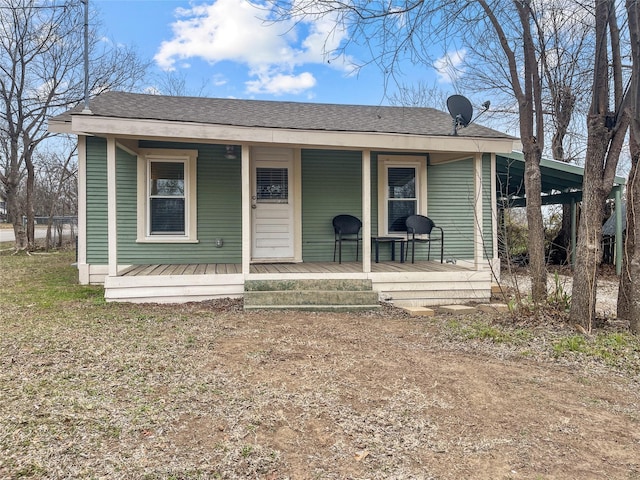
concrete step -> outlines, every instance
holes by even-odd
[[[318,310],[358,310],[379,308],[378,293],[373,291],[371,280],[354,280],[341,279],[337,280],[250,280],[245,282],[244,308],[248,310],[255,309],[295,309]]]
[[[261,309],[293,309],[342,311],[359,310],[369,310],[379,308],[378,293],[371,290],[367,291],[357,290],[294,290],[246,291],[244,295],[244,310]]]
[[[371,280],[356,280],[340,279],[338,280],[247,280],[244,287],[246,292],[259,291],[372,291],[372,284]]]

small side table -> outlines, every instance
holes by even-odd
[[[391,243],[391,260],[395,262],[395,248],[396,242],[400,243],[400,262],[404,264],[405,258],[405,247],[406,239],[399,237],[395,237],[373,236],[372,241],[374,242],[375,252],[375,263],[379,263],[379,247],[380,243]]]

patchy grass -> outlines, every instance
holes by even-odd
[[[556,356],[578,355],[591,358],[613,367],[630,370],[636,373],[640,373],[640,343],[636,337],[628,333],[614,332],[601,332],[590,338],[580,335],[565,336],[553,342],[553,351]]]
[[[387,305],[378,312],[341,313],[297,312],[243,312],[241,302],[230,300],[179,305],[137,305],[105,303],[102,288],[77,285],[72,251],[43,255],[0,255],[0,478],[17,479],[154,479],[423,478],[453,479],[534,478],[640,478],[640,378],[639,341],[618,326],[606,325],[591,337],[583,337],[562,323],[549,318],[543,323],[487,316],[415,318]]]
[[[447,327],[456,338],[467,340],[475,340],[490,341],[494,343],[506,343],[514,345],[521,345],[529,341],[532,337],[531,333],[525,329],[515,328],[510,328],[503,325],[490,323],[490,320],[484,318],[476,319],[461,318],[452,320],[447,323]]]
[[[3,302],[21,305],[38,306],[44,308],[48,308],[68,302],[91,299],[101,303],[103,298],[103,291],[102,287],[79,285],[77,281],[77,270],[72,264],[71,251],[61,251],[63,252],[25,254],[9,255],[0,256],[3,268],[13,273],[3,278],[2,282],[3,286],[1,297]]]

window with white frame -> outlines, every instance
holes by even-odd
[[[138,176],[138,242],[164,241],[168,242],[183,241],[192,242],[196,241],[196,164],[197,152],[189,150],[148,150],[139,157]]]
[[[406,232],[405,220],[408,216],[421,213],[422,209],[426,207],[426,183],[423,178],[426,167],[426,157],[385,156],[381,158],[379,193],[382,200],[380,207],[379,222],[381,230],[378,234],[385,235],[400,235]]]

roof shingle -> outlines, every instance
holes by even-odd
[[[448,114],[432,108],[327,104],[191,97],[162,96],[111,91],[91,99],[90,108],[95,116],[129,119],[139,119],[265,128],[275,128],[304,130],[379,133],[391,133],[434,136],[450,136],[452,129],[452,119]],[[487,138],[514,138],[506,134],[477,124],[473,124],[459,131],[459,136]],[[70,122],[72,114],[80,113],[83,106],[79,106],[52,119],[56,121]]]

